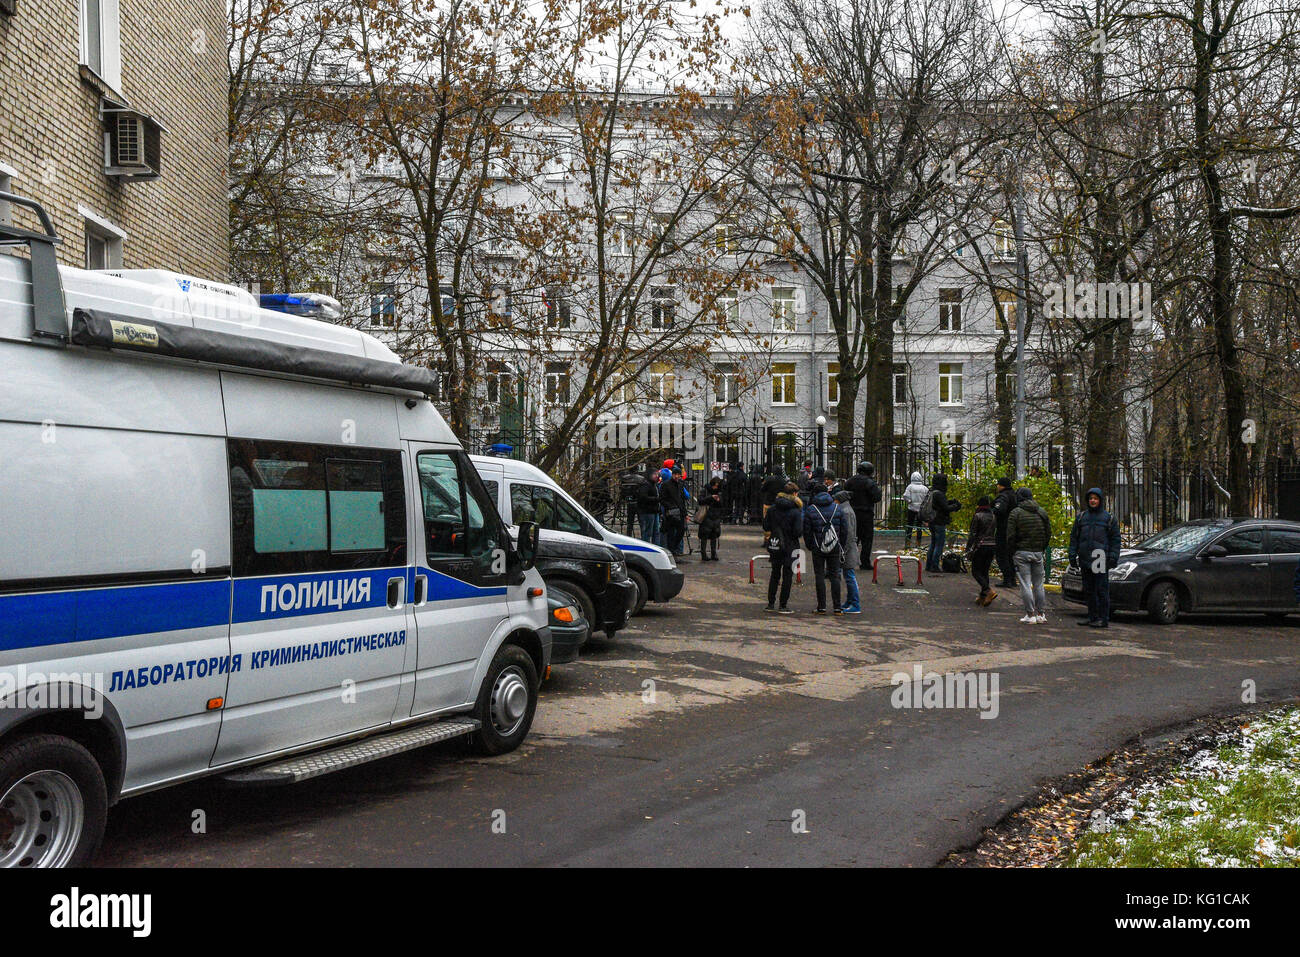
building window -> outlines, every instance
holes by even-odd
[[[499,404],[513,399],[512,384],[512,378],[510,372],[502,368],[490,368],[486,380],[486,387],[487,401],[492,404]]]
[[[545,367],[544,382],[544,396],[546,403],[553,405],[567,405],[570,400],[570,373],[568,364],[563,362],[548,362]]]
[[[457,299],[453,287],[446,285],[439,286],[439,305],[441,318],[445,321],[453,318],[457,309]]]
[[[657,362],[651,365],[649,375],[650,395],[653,400],[666,403],[674,401],[676,397],[675,382],[675,375],[672,367],[669,363]]]
[[[951,256],[955,258],[965,258],[965,241],[961,228],[955,224],[949,224],[944,228],[943,237],[943,249]]]
[[[396,327],[396,297],[395,286],[390,283],[376,283],[371,285],[370,294],[370,324],[373,326]]]
[[[1004,331],[1014,332],[1016,328],[1017,316],[1017,297],[1015,293],[1005,290],[997,290],[995,296],[997,306],[995,320],[998,328]]]
[[[655,241],[660,255],[676,252],[676,240],[672,213],[655,213],[652,217]]]
[[[717,367],[714,377],[714,406],[723,406],[735,403],[738,399],[738,388],[739,384],[737,368],[731,364],[722,364]]]
[[[543,293],[543,300],[545,308],[547,327],[555,329],[567,329],[572,327],[572,306],[567,290],[560,286],[554,285],[544,288]]]
[[[827,362],[826,367],[826,392],[825,399],[828,407],[836,407],[839,402],[839,386],[838,377],[841,365],[837,362]]]
[[[962,327],[962,290],[948,288],[939,290],[939,330],[944,331],[960,331]]]
[[[718,325],[721,330],[733,330],[739,328],[739,299],[734,295],[717,297],[717,305]]]
[[[659,182],[670,182],[673,176],[675,164],[675,153],[670,147],[660,146],[650,150],[650,167],[654,179]]]
[[[939,363],[939,399],[940,405],[961,405],[963,401],[962,374],[963,367],[962,363]]]
[[[905,332],[906,316],[906,304],[903,297],[904,286],[900,284],[894,288],[894,296],[892,305],[896,311],[896,313],[893,323],[893,330],[898,333]]]
[[[102,80],[115,89],[121,86],[120,30],[119,8],[117,0],[80,0],[80,61]]]
[[[611,234],[613,250],[615,255],[627,257],[633,255],[634,238],[632,222],[633,217],[631,212],[614,213]]]
[[[772,308],[773,332],[793,332],[795,328],[796,294],[795,288],[782,286],[772,288]]]
[[[87,217],[85,221],[85,269],[114,269],[121,268],[123,264],[123,244],[126,234],[107,221],[97,216],[89,217],[85,208],[79,208],[83,216]]]
[[[735,223],[731,220],[722,220],[716,224],[714,228],[715,244],[717,252],[721,254],[736,254],[739,248]]]
[[[794,405],[796,401],[796,388],[795,367],[794,363],[781,362],[772,364],[772,405]]]
[[[994,245],[994,254],[997,259],[1013,259],[1016,255],[1014,232],[1013,227],[1005,221],[1000,219],[995,221],[993,225]]]
[[[672,328],[675,320],[676,303],[674,286],[660,286],[651,288],[651,328],[657,330],[667,330]]]
[[[547,161],[548,170],[544,177],[546,181],[554,183],[566,182],[570,177],[574,162],[572,146],[568,144],[558,144],[553,154]]]
[[[502,319],[509,319],[512,314],[512,302],[510,289],[506,286],[497,286],[490,291],[490,311],[493,316]]]
[[[906,366],[902,364],[894,364],[893,371],[893,400],[895,405],[903,405],[907,403],[908,387],[908,378]]]

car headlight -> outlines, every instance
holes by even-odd
[[[1109,580],[1127,580],[1138,566],[1133,562],[1129,561],[1120,564],[1109,570],[1108,574]]]
[[[619,561],[611,564],[611,580],[615,582],[622,582],[628,580],[628,573],[626,561]]]

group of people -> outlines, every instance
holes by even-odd
[[[861,463],[858,473],[841,486],[828,471],[807,467],[801,480],[788,480],[779,470],[762,482],[763,530],[772,565],[768,588],[767,610],[787,614],[797,550],[811,556],[817,599],[815,613],[826,614],[828,589],[834,614],[859,614],[861,607],[856,571],[870,568],[874,528],[874,510],[882,495],[871,463]],[[1020,622],[1038,624],[1047,622],[1045,588],[1053,529],[1051,519],[1028,487],[1014,488],[1010,477],[1000,477],[992,494],[978,498],[964,551],[979,591],[975,603],[987,608],[998,595],[991,577],[995,561],[1005,590],[1018,586],[1025,613]],[[1069,541],[1068,561],[1080,568],[1084,592],[1088,599],[1088,618],[1081,625],[1106,628],[1110,618],[1108,570],[1118,565],[1120,550],[1119,523],[1105,510],[1102,490],[1093,487],[1085,495],[1086,508],[1075,517]],[[903,494],[906,511],[905,546],[922,543],[922,527],[930,533],[924,568],[931,574],[941,574],[948,527],[963,503],[948,497],[948,477],[939,473],[927,487],[915,471]]]
[[[834,475],[821,468],[812,469],[810,463],[799,480],[789,480],[777,469],[762,484],[764,541],[772,563],[768,587],[767,611],[790,614],[788,603],[793,581],[796,556],[801,547],[811,557],[817,597],[816,614],[826,614],[828,589],[834,614],[861,614],[861,602],[856,570],[868,568],[874,533],[874,511],[883,494],[874,477],[874,466],[864,462],[846,483],[838,484]]]
[[[701,548],[701,561],[718,561],[717,544],[726,510],[724,504],[725,487],[721,478],[713,477],[693,507],[693,498],[681,465],[669,459],[659,468],[650,468],[635,489],[633,498],[641,539],[645,542],[667,548],[678,559],[685,560],[685,533],[693,513]]]

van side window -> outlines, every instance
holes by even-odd
[[[511,483],[512,514],[516,523],[523,521],[535,521],[544,528],[594,537],[583,518],[564,497],[555,494],[552,488],[525,483]]]
[[[228,441],[231,487],[233,572],[237,576],[370,568],[406,564],[405,506],[400,452],[279,442],[232,439]]]
[[[491,556],[504,540],[494,502],[475,470],[462,453],[444,452],[420,452],[417,463],[423,503],[427,557],[431,560]]]

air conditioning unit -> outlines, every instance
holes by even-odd
[[[161,175],[161,136],[164,130],[155,120],[144,114],[126,107],[106,101],[101,108],[101,115],[105,125],[105,150],[104,171],[106,175],[125,179],[142,181],[156,179]]]

